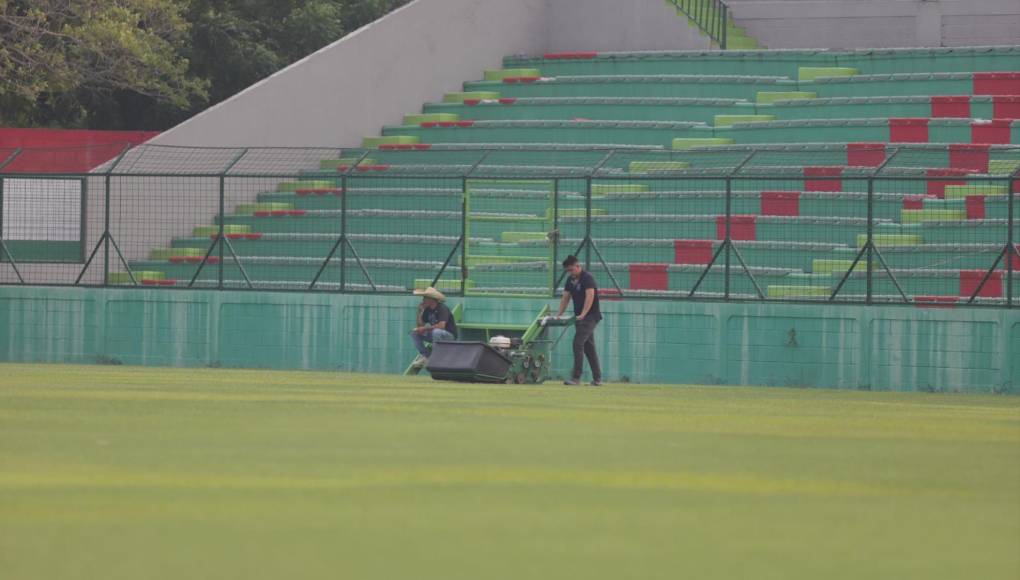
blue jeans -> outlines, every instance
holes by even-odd
[[[422,356],[427,357],[431,356],[431,344],[440,341],[452,341],[455,337],[450,332],[440,329],[433,328],[421,334],[412,331],[411,336],[417,350]]]

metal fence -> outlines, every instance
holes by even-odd
[[[720,0],[670,0],[673,5],[693,22],[704,32],[724,51],[727,47],[727,40],[728,24],[730,16],[728,6]]]
[[[937,145],[879,146],[870,158],[846,163],[847,145],[725,147],[672,151],[651,147],[432,147],[397,146],[374,150],[308,149],[204,149],[146,146],[120,151],[90,173],[48,172],[54,152],[0,150],[0,283],[92,287],[402,293],[416,287],[436,286],[453,295],[551,297],[564,282],[559,263],[568,254],[578,255],[601,282],[604,299],[637,298],[855,303],[900,303],[927,306],[1015,306],[1020,263],[1017,205],[1020,192],[1020,146],[984,146],[961,152]]]

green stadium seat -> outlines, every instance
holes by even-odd
[[[1005,177],[1020,168],[1020,93],[1016,71],[1020,49],[1006,48],[696,53],[576,53],[506,58],[503,67],[402,119],[404,123],[311,165],[298,178],[233,202],[230,213],[148,252],[148,259],[130,262],[141,285],[187,285],[222,227],[254,288],[306,289],[341,235],[340,209],[347,207],[346,233],[362,261],[360,267],[348,252],[342,285],[350,290],[372,290],[363,266],[378,288],[397,292],[431,283],[460,240],[465,193],[469,196],[471,224],[464,261],[471,274],[464,284],[477,293],[546,294],[558,269],[551,259],[550,232],[557,228],[561,251],[576,248],[586,233],[585,215],[592,214],[591,232],[626,296],[687,296],[726,237],[726,182],[715,172],[744,163],[740,178],[730,183],[730,237],[758,285],[737,268],[730,272],[730,296],[784,300],[826,300],[846,275],[840,298],[864,296],[868,262],[849,271],[868,236],[868,177],[881,168],[881,177],[873,185],[874,243],[903,290],[923,303],[938,305],[968,297],[1003,247],[1009,198]],[[226,288],[248,286],[232,256],[222,261],[214,251],[194,286],[218,286],[221,266]],[[876,301],[902,300],[892,278],[876,259],[871,265]],[[717,297],[727,292],[725,270],[718,263],[706,273],[697,296]],[[462,256],[455,251],[439,287],[459,292]],[[318,287],[333,291],[341,286],[340,258],[335,256],[324,271]],[[1004,274],[997,272],[980,300],[1001,300]],[[123,271],[112,278],[119,285],[132,283]],[[590,210],[586,206],[587,177],[592,176]],[[551,206],[552,191],[558,191],[558,211]]]

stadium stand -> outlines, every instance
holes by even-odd
[[[302,176],[258,191],[241,203],[131,265],[135,279],[146,285],[213,285],[222,259],[225,286],[273,288],[342,287],[400,290],[431,284],[478,293],[548,294],[560,254],[582,248],[595,269],[626,294],[817,299],[862,297],[870,290],[875,300],[951,303],[977,292],[980,300],[1001,301],[1007,270],[1020,271],[1020,256],[1003,255],[1010,201],[1009,178],[1020,170],[1020,47],[955,49],[669,53],[565,53],[505,58],[504,69],[484,71],[482,78],[388,127]],[[210,253],[222,222],[234,256]],[[722,247],[732,247],[732,269],[718,260]],[[341,268],[323,267],[326,254],[342,262]],[[126,271],[115,275],[114,282],[134,283]],[[582,242],[597,240],[597,256]],[[463,261],[455,252],[464,243]]]

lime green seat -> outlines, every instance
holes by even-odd
[[[704,147],[717,147],[735,144],[733,138],[675,138],[672,143],[673,150],[681,150]]]
[[[945,188],[945,197],[948,199],[957,199],[972,196],[1005,196],[1008,192],[1008,186],[980,184],[982,185],[947,185]]]
[[[548,242],[548,232],[521,232],[503,231],[501,237],[502,242],[507,243],[518,243],[528,241],[543,241]]]
[[[219,226],[199,226],[194,228],[193,233],[193,237],[203,238],[207,238],[214,235],[218,235],[220,230]],[[249,225],[239,224],[226,224],[223,229],[225,234],[244,234],[251,233],[251,228]]]
[[[489,81],[501,81],[508,78],[536,78],[541,76],[539,69],[533,68],[509,68],[511,69],[489,70],[484,71],[484,80]]]
[[[292,210],[294,206],[290,203],[270,202],[259,202],[255,203],[248,203],[240,204],[235,207],[235,213],[238,215],[251,215],[257,212],[262,212],[285,211]]]
[[[846,273],[853,265],[853,260],[821,259],[814,259],[812,262],[812,272],[816,274],[823,274]],[[854,272],[866,269],[866,261],[862,259],[858,263],[854,268]]]
[[[202,248],[188,247],[172,247],[170,248],[156,248],[150,251],[150,260],[158,261],[161,260],[167,260],[173,257],[200,257],[204,256],[207,250]]]
[[[771,104],[780,101],[796,100],[813,99],[817,98],[817,93],[808,91],[760,91],[757,95],[756,101],[758,105]]]
[[[717,115],[714,120],[715,127],[722,127],[731,126],[735,124],[769,122],[777,120],[775,115]]]
[[[367,149],[376,149],[383,145],[398,145],[419,144],[419,137],[415,136],[399,135],[388,135],[379,137],[364,137],[362,146]]]
[[[468,100],[498,100],[500,97],[500,93],[493,91],[467,91],[463,92],[456,92],[445,94],[443,101],[447,103],[462,103]]]
[[[832,292],[832,288],[825,286],[807,285],[809,286],[783,285],[769,285],[767,291],[767,297],[771,299],[816,298],[826,298],[830,296]]]
[[[918,245],[922,243],[923,239],[921,235],[911,234],[875,234],[873,237],[874,243],[877,247],[890,246],[907,246]],[[857,238],[857,246],[862,249],[867,241],[867,234],[860,234]]]
[[[122,272],[111,272],[108,276],[109,283],[117,285],[133,284],[131,274],[135,275],[133,280],[142,283],[145,281],[158,281],[167,279],[165,273],[160,271],[132,271],[132,273]]]
[[[420,125],[421,123],[434,122],[453,122],[457,121],[461,118],[458,114],[446,113],[423,113],[421,114],[409,114],[404,116],[403,123],[405,125]]]
[[[858,74],[858,69],[849,67],[801,67],[798,72],[798,79],[801,81],[811,81],[819,78],[840,77],[850,77]]]
[[[905,224],[921,223],[931,221],[958,221],[967,219],[967,212],[963,210],[939,209],[926,209],[906,209],[902,210],[901,222]]]
[[[649,191],[649,186],[644,184],[614,183],[592,183],[591,190],[593,195],[625,194],[630,193],[644,193]]]
[[[284,182],[280,183],[277,187],[277,191],[282,192],[293,192],[305,189],[325,189],[335,187],[335,182],[323,180],[298,180],[300,181]]]
[[[677,161],[631,161],[629,165],[629,173],[636,173],[667,172],[674,171],[682,171],[690,168],[691,164],[687,162]]]

